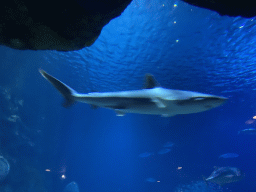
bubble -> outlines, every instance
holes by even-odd
[[[10,166],[7,160],[2,156],[0,156],[0,181],[4,180],[5,178],[8,174],[10,170]]]
[[[74,182],[71,182],[65,187],[64,192],[79,192],[78,184],[77,183],[73,181]]]

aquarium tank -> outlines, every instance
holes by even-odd
[[[32,48],[22,48],[23,44],[19,39],[12,39],[12,46],[2,43],[0,47],[0,104],[1,122],[0,137],[0,192],[7,192],[231,192],[254,192],[256,187],[256,146],[256,20],[252,17],[227,15],[179,0],[133,0],[123,7],[119,14],[113,14],[114,18],[103,23],[104,27],[93,35],[93,41],[82,47],[77,47],[73,50],[62,50],[48,47],[36,50]],[[87,8],[84,0],[74,0],[82,9]],[[68,22],[72,15],[67,14],[61,22]],[[22,12],[30,14],[30,8],[21,7]],[[0,20],[0,31],[8,24]],[[46,9],[39,19],[49,16]],[[10,10],[8,12],[13,13],[18,23],[20,17]],[[99,14],[92,17],[96,21],[102,16]],[[34,19],[22,23],[29,26]],[[11,34],[23,32],[15,29]],[[55,34],[62,34],[62,30],[56,30]],[[45,33],[51,29],[44,28]],[[6,37],[0,37],[1,42]]]

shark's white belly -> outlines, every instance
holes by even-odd
[[[175,102],[170,101],[169,103],[168,101],[168,106],[164,107],[160,107],[155,104],[154,106],[142,106],[126,109],[115,109],[123,113],[133,113],[146,114],[157,115],[168,116],[172,116],[180,114],[185,114],[196,113],[208,110],[208,109],[203,107],[197,106],[180,106],[175,104]]]

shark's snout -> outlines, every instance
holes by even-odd
[[[213,108],[219,106],[223,104],[227,101],[227,98],[223,97],[214,96],[212,97],[205,98],[205,101],[203,102],[205,105],[205,107],[211,109],[209,108]]]

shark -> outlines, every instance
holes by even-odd
[[[178,90],[163,88],[156,80],[153,75],[149,74],[145,74],[145,85],[143,89],[138,90],[134,90],[111,92],[98,92],[84,93],[86,94],[79,93],[72,88],[67,85],[56,78],[52,76],[40,68],[39,71],[43,77],[53,85],[62,95],[65,99],[63,106],[67,108],[73,105],[77,102],[80,102],[90,104],[94,109],[99,107],[111,109],[115,111],[118,116],[122,116],[128,113],[132,113],[154,115],[160,115],[164,117],[169,117],[181,114],[187,114],[203,112],[219,106],[226,102],[227,98],[225,97],[202,93],[189,91]]]

